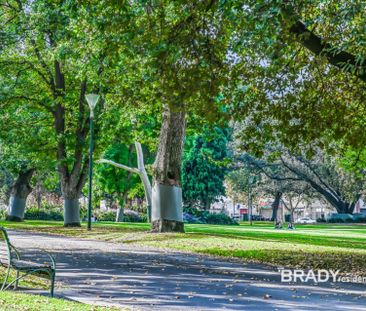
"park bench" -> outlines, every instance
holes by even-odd
[[[17,289],[19,280],[29,275],[35,275],[41,278],[49,279],[51,282],[50,294],[53,298],[54,293],[54,289],[56,266],[54,258],[46,252],[42,252],[41,254],[31,253],[28,255],[32,255],[32,259],[36,255],[47,255],[47,260],[40,263],[28,260],[28,258],[23,256],[27,254],[21,254],[10,242],[6,229],[0,226],[0,265],[6,268],[6,274],[0,291],[5,290],[14,284],[14,289]],[[11,269],[16,270],[16,278],[8,284],[7,283]]]

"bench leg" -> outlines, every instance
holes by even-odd
[[[18,289],[19,279],[19,271],[16,271],[16,280],[14,286],[14,290]]]
[[[4,290],[5,286],[6,288],[6,284],[10,273],[10,267],[8,267],[6,275],[4,279],[3,286],[2,284],[1,291]]]
[[[50,272],[51,283],[50,296],[53,297],[54,297],[54,291],[55,277],[56,271],[54,270]]]

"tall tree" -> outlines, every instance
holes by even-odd
[[[4,173],[4,178],[12,181],[7,194],[8,214],[8,219],[12,221],[19,221],[23,220],[27,199],[32,190],[32,176],[39,175],[49,170],[54,170],[55,166],[55,162],[50,155],[53,151],[54,145],[49,137],[45,135],[47,129],[47,125],[44,121],[44,114],[32,110],[28,111],[22,107],[14,106],[3,106],[0,118],[0,166]],[[7,80],[3,78],[1,85],[5,88],[9,85]]]
[[[225,160],[227,160],[228,154],[227,146],[229,135],[228,130],[223,130],[217,127],[209,130],[207,129],[201,134],[197,134],[192,137],[188,137],[188,146],[185,153],[182,167],[183,197],[185,204],[194,207],[205,209],[209,209],[210,205],[217,200],[219,196],[225,194],[224,182],[226,170]]]
[[[187,119],[192,113],[211,118],[220,114],[222,98],[218,100],[218,95],[228,90],[233,64],[228,60],[228,56],[235,18],[228,19],[231,11],[230,5],[220,1],[189,1],[173,2],[164,0],[160,1],[126,3],[122,5],[112,5],[102,11],[99,17],[99,28],[108,36],[114,36],[118,43],[117,52],[118,58],[128,55],[123,65],[123,73],[117,81],[121,83],[116,90],[125,92],[128,88],[128,101],[134,106],[155,107],[155,113],[162,114],[160,133],[155,162],[153,166],[152,197],[152,226],[154,231],[184,231],[182,216],[181,167]],[[127,10],[130,23],[126,28],[120,27]],[[111,11],[118,12],[116,19],[105,18]]]
[[[338,213],[353,213],[355,205],[360,197],[364,187],[365,179],[348,172],[341,168],[337,160],[320,152],[310,160],[303,156],[294,155],[286,151],[276,160],[268,161],[261,159],[257,159],[250,156],[246,156],[246,161],[260,170],[268,178],[277,182],[286,182],[287,192],[301,194],[308,192],[306,185],[311,187],[314,191],[320,195],[332,206],[336,209]]]
[[[86,141],[88,133],[88,108],[84,97],[87,92],[101,92],[100,83],[95,81],[102,78],[103,70],[103,51],[90,42],[92,38],[86,26],[83,31],[76,31],[82,22],[82,9],[73,1],[10,1],[9,5],[1,6],[3,33],[4,38],[1,50],[0,63],[2,67],[2,73],[10,82],[7,88],[2,90],[1,104],[9,106],[17,105],[44,115],[45,128],[53,127],[53,133],[48,135],[55,143],[55,155],[64,201],[64,212],[65,226],[80,226],[80,218],[78,201],[87,178],[88,161]],[[96,125],[97,138],[101,136]],[[99,113],[102,108],[96,108]]]

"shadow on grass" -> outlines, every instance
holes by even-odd
[[[324,246],[339,247],[361,249],[366,249],[366,238],[343,237],[345,238],[338,237],[326,236],[312,236],[308,234],[301,234],[294,232],[278,232],[280,231],[270,232],[250,231],[231,233],[222,232],[214,233],[210,233],[195,231],[191,231],[192,233],[205,235],[208,236],[223,237],[232,239],[245,240],[252,240],[274,242],[297,243],[302,244]]]
[[[201,234],[197,233],[161,233],[157,234],[157,233],[146,232],[139,235],[141,236],[136,235],[135,234],[133,238],[130,239],[127,237],[128,238],[118,241],[127,244],[129,244],[141,242],[161,242],[175,240],[190,240],[188,239],[202,240],[208,237],[208,235]]]
[[[318,270],[319,269],[325,269],[340,270],[341,273],[351,273],[366,276],[366,254],[360,254],[336,252],[313,252],[289,251],[264,249],[248,250],[233,249],[229,250],[225,250],[218,248],[204,248],[195,251],[199,253],[227,257],[239,258],[246,261],[252,262],[269,264],[282,267],[286,267]]]

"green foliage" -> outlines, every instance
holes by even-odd
[[[143,189],[138,175],[119,168],[117,168],[109,164],[100,163],[96,166],[95,173],[95,187],[99,198],[103,198],[104,195],[111,195],[122,206],[126,203],[124,194],[131,192],[135,195],[143,196]],[[124,164],[130,167],[136,167],[136,153],[133,144],[129,145],[121,143],[115,143],[108,148],[104,154],[104,158],[115,162]]]
[[[27,220],[44,220],[63,221],[63,218],[64,220],[63,213],[59,210],[61,209],[47,209],[49,210],[40,209],[33,207],[30,208],[27,208],[24,215],[24,219]]]
[[[48,180],[44,183],[47,189],[56,189],[55,166],[65,181],[71,175],[82,190],[87,169],[88,108],[83,98],[87,91],[105,94],[96,111],[96,158],[106,150],[106,156],[127,165],[129,145],[136,138],[153,150],[157,143],[161,112],[164,105],[187,112],[191,122],[201,124],[203,119],[216,120],[232,118],[245,125],[238,134],[242,147],[263,155],[268,141],[281,141],[284,146],[296,151],[307,151],[307,157],[316,155],[316,147],[326,148],[336,154],[347,155],[339,162],[348,170],[357,171],[357,178],[364,178],[364,147],[366,142],[364,101],[365,47],[364,15],[366,4],[362,1],[310,1],[293,2],[260,0],[238,1],[136,1],[129,2],[101,1],[82,2],[73,0],[58,2],[38,0],[28,1],[10,1],[0,7],[0,186],[6,195],[10,182],[22,167],[37,168],[37,179]],[[211,138],[208,131],[188,137],[183,169],[183,195],[186,203],[207,206],[219,195],[224,193],[223,180],[227,155],[225,140],[216,128]],[[131,196],[142,196],[142,188],[136,177],[106,165],[97,167],[95,187],[100,197],[107,195],[121,198],[127,190]],[[333,65],[325,55],[313,55],[293,32],[293,27],[301,19],[306,27],[328,44],[323,51],[338,56],[344,51],[353,54],[357,64],[349,62]],[[338,171],[330,177],[334,183],[345,184],[348,202],[360,193],[349,188],[348,177]],[[233,172],[230,176],[242,191],[245,186],[239,173]],[[327,173],[327,168],[322,166],[321,171]]]
[[[366,157],[366,149],[361,149],[357,150],[350,148],[348,148],[345,152],[343,156],[338,159],[338,163],[339,163],[341,167],[348,171],[352,174],[356,176],[357,178],[361,179],[365,177]]]
[[[222,213],[214,214],[209,213],[205,218],[206,222],[206,223],[210,224],[221,225],[239,225],[237,222],[227,215]]]
[[[0,209],[0,218],[1,220],[5,220],[7,216],[7,211],[3,209]]]
[[[129,215],[124,215],[124,222],[141,223],[147,223],[147,215],[145,214],[140,215],[137,217],[136,215],[128,214]]]
[[[325,220],[329,223],[365,223],[366,221],[366,215],[360,214],[333,214],[328,218]]]
[[[0,166],[0,201],[5,202],[3,203],[7,204],[10,194],[10,190],[12,185],[14,181],[14,179],[12,175],[7,169]]]
[[[229,138],[229,131],[218,128],[214,128],[213,133],[206,129],[203,134],[198,134],[187,138],[187,147],[184,156],[182,167],[182,184],[183,198],[186,205],[197,206],[205,209],[209,208],[210,204],[215,201],[219,195],[224,195],[225,191],[223,182],[226,170],[226,166],[228,158],[228,151],[227,146]]]
[[[96,211],[95,216],[96,214],[98,222],[109,222],[113,221],[113,223],[116,219],[116,212],[114,211]],[[146,223],[147,221],[147,216],[144,214],[140,215],[128,214],[123,216],[123,222],[140,223]]]
[[[238,225],[238,223],[230,217],[228,215],[221,213],[213,214],[209,212],[204,210],[200,210],[196,208],[189,208],[189,207],[184,209],[186,213],[193,216],[197,219],[199,223],[203,223],[219,225]]]
[[[272,140],[279,140],[287,147],[295,151],[307,149],[310,155],[316,145],[337,152],[351,145],[356,150],[363,149],[366,141],[366,135],[363,129],[366,116],[363,106],[365,94],[365,33],[362,19],[366,6],[365,1],[300,1],[273,1],[261,0],[246,2],[246,10],[240,10],[241,15],[238,21],[241,25],[234,50],[250,64],[243,69],[247,78],[237,90],[232,105],[232,112],[238,122],[246,123],[247,127],[239,135],[243,147],[260,155],[266,143]],[[321,42],[329,45],[323,50],[319,49],[321,55],[315,55],[301,43],[301,39],[308,38],[309,34],[297,36],[294,32],[294,25],[300,20],[311,32],[321,38]],[[345,59],[336,65],[324,56],[326,52],[335,57],[343,55],[343,51],[355,56],[355,64]]]
[[[99,221],[107,221],[111,222],[116,220],[116,212],[112,211],[98,211],[98,212],[94,214],[96,214],[98,222]]]

